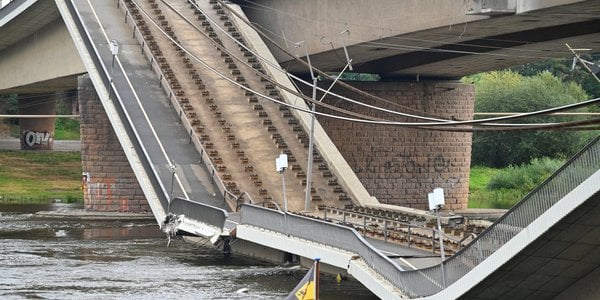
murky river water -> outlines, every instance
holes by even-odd
[[[307,271],[295,267],[289,268],[269,265],[239,257],[227,257],[214,250],[176,241],[167,247],[165,238],[153,221],[118,222],[47,219],[36,217],[35,212],[60,209],[78,209],[75,205],[63,204],[35,205],[0,205],[0,299],[244,299],[248,298],[269,299],[284,299]],[[321,281],[321,299],[377,299],[357,282],[345,281],[338,285],[331,276],[323,275]],[[246,289],[246,294],[239,289]]]

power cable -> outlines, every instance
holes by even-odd
[[[183,47],[180,43],[176,41],[165,32],[160,27],[139,5],[135,0],[133,2],[159,31],[175,45],[181,49],[212,72],[233,84],[245,90],[252,92],[261,97],[282,105],[301,111],[308,113],[312,113],[323,116],[342,120],[383,125],[393,125],[411,127],[436,126],[459,125],[464,125],[465,123],[452,122],[444,123],[423,123],[401,122],[381,120],[371,120],[357,119],[327,114],[320,112],[312,112],[305,108],[292,105],[273,98],[238,83],[228,77]],[[511,125],[515,127],[520,126],[531,126],[528,124],[482,124],[489,126],[496,126]],[[553,124],[535,125],[535,128],[539,128],[560,126],[560,123],[551,123]],[[589,105],[589,103],[585,103],[572,104],[569,108],[585,105]],[[600,101],[600,98],[585,101],[594,103]],[[558,109],[566,109],[568,108],[562,107]],[[539,115],[541,112],[537,112]]]
[[[296,57],[272,39],[265,34],[255,26],[234,10],[225,4],[224,4],[222,0],[217,0],[222,7],[226,7],[230,13],[234,14],[238,18],[252,28],[259,34],[264,38],[271,43],[280,50],[293,59],[299,62],[309,68],[311,67],[308,63]],[[398,107],[421,114],[429,116],[437,117],[439,119],[446,120],[442,117],[438,116],[415,109],[408,107],[400,105],[396,103],[375,95],[365,92],[346,83],[341,80],[338,84],[354,92],[374,100],[381,101],[389,105],[392,105]],[[329,75],[317,68],[312,67],[315,71],[322,76],[326,77]],[[457,123],[448,120],[447,119],[448,123]],[[416,117],[419,118],[424,118],[422,117]]]
[[[459,125],[485,123],[493,121],[508,120],[544,114],[545,114],[553,110],[549,109],[530,113],[517,114],[504,119],[503,117],[482,119],[470,121],[447,121],[444,123],[455,125]],[[208,19],[219,28],[222,32],[239,45],[259,58],[263,61],[273,66],[273,64],[231,36],[213,20],[207,16]],[[396,112],[373,106],[369,106],[365,104],[364,106],[390,113],[396,113]],[[361,102],[343,97],[338,95],[334,95],[346,100],[348,100],[356,104],[362,104]],[[576,106],[570,107],[566,106],[562,108],[557,108],[557,111],[575,108],[580,106]],[[233,12],[239,19],[246,21],[234,11],[228,8],[230,12]],[[296,77],[292,76],[295,79],[308,85],[311,84]],[[506,126],[503,124],[484,124],[487,126]],[[403,116],[415,118],[420,118],[418,116],[402,114]],[[274,66],[279,71],[290,74],[284,70],[280,70],[279,66]],[[593,103],[589,103],[581,102],[585,106]],[[200,8],[194,3],[195,7],[200,10]],[[522,124],[519,126],[524,126],[528,124]],[[311,99],[304,99],[312,102]],[[591,99],[595,102],[596,99]],[[258,75],[262,76],[264,75],[260,74]]]

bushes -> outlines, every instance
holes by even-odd
[[[54,138],[57,140],[80,140],[80,124],[79,120],[62,118],[57,118],[55,122],[55,129]]]
[[[534,158],[529,164],[518,166],[511,165],[493,176],[487,186],[487,188],[492,190],[503,189],[518,189],[526,192],[533,189],[555,171],[563,164],[564,160],[545,158]]]
[[[464,80],[474,82],[476,86],[476,100],[475,107],[477,112],[529,112],[578,102],[587,99],[586,93],[575,83],[565,83],[548,72],[543,72],[533,77],[526,77],[510,71],[496,71],[468,77]],[[472,164],[494,167],[505,167],[511,164],[524,164],[536,157],[551,157],[556,158],[570,156],[580,149],[590,137],[590,133],[574,132],[554,132],[544,131],[512,132],[476,132],[473,136]],[[515,121],[519,123],[548,123],[574,120],[561,116],[544,116],[534,117]]]
[[[528,193],[545,180],[563,164],[565,160],[546,158],[535,158],[530,163],[517,166],[512,166],[502,169],[496,169],[484,167],[473,167],[471,173],[471,181],[469,203],[469,207],[476,208],[509,208],[522,199]]]

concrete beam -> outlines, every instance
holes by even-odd
[[[58,18],[45,27],[26,37],[10,47],[6,48],[0,52],[0,93],[31,92],[39,93],[77,88],[76,76],[85,73],[86,71],[72,40],[62,20]]]
[[[343,46],[346,46],[356,72],[377,73],[388,79],[426,78],[431,79],[454,79],[467,75],[555,57],[567,57],[571,55],[564,45],[564,39],[569,38],[569,44],[582,48],[594,48],[600,40],[600,30],[598,24],[600,12],[600,2],[591,0],[509,1],[484,1],[486,5],[499,5],[505,2],[513,13],[490,17],[484,13],[473,15],[475,2],[439,1],[377,1],[375,6],[371,1],[347,1],[333,0],[291,1],[257,0],[253,6],[245,2],[244,9],[249,18],[275,42],[298,56],[305,56],[305,49],[294,48],[294,43],[304,40],[314,66],[332,72],[341,70],[346,62]],[[268,43],[278,62],[295,74],[308,74],[308,69],[303,64],[299,64],[272,44]]]

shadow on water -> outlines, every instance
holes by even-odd
[[[306,270],[295,267],[283,267],[266,264],[242,257],[224,255],[215,249],[193,245],[176,239],[168,248],[165,237],[159,229],[154,220],[118,221],[105,221],[52,218],[40,218],[34,214],[39,211],[81,209],[81,205],[52,203],[48,204],[20,204],[0,205],[0,295],[0,299],[146,299],[150,298],[183,299],[245,299],[249,297],[263,299],[282,299],[289,293],[305,274]],[[378,299],[357,282],[349,281],[338,285],[333,276],[323,274],[321,278],[321,299]],[[239,293],[242,288],[248,292]]]

